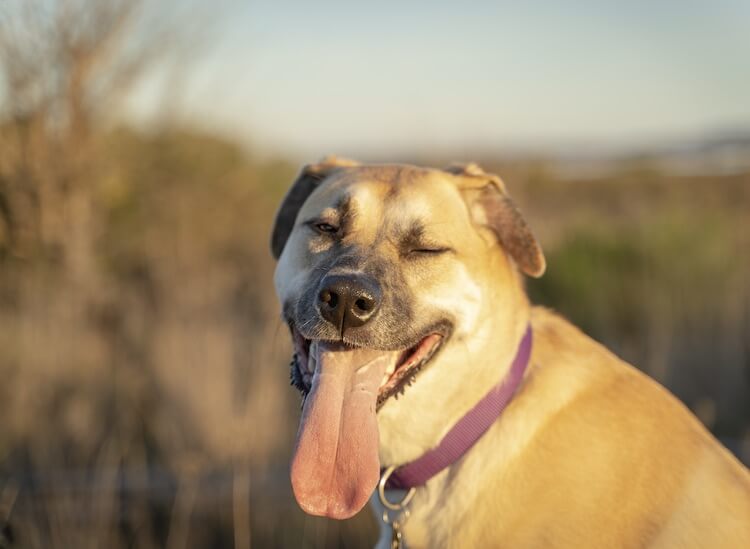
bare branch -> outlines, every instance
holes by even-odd
[[[4,181],[2,193],[7,212],[4,218],[25,223],[29,230],[15,233],[34,234],[43,242],[60,240],[59,247],[79,251],[91,246],[80,242],[69,245],[65,239],[93,238],[90,227],[71,230],[75,224],[93,223],[90,202],[97,180],[90,176],[92,140],[108,117],[150,71],[186,43],[184,17],[192,2],[156,3],[143,0],[3,0],[0,10],[0,130],[13,143],[2,152],[6,159],[0,165],[0,176]]]

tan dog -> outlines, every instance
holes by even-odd
[[[546,267],[541,249],[498,178],[473,165],[444,171],[404,166],[361,166],[351,162],[332,159],[305,168],[281,205],[272,236],[272,251],[279,261],[274,282],[296,345],[291,377],[306,397],[291,472],[297,502],[309,513],[345,519],[359,511],[374,492],[383,466],[409,463],[427,452],[506,375],[528,324],[533,332],[532,358],[512,401],[473,447],[414,492],[407,515],[396,516],[407,547],[653,547],[750,548],[750,474],[672,394],[550,311],[529,305],[520,272],[539,277]],[[387,546],[393,533],[385,523],[379,546]]]

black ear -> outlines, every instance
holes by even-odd
[[[502,181],[498,176],[486,173],[474,163],[464,166],[453,166],[445,170],[462,178],[463,183],[462,188],[475,221],[493,231],[506,252],[526,275],[537,278],[542,276],[546,268],[546,262],[540,245],[522,215],[508,194]]]
[[[309,196],[332,171],[337,168],[358,165],[354,161],[329,157],[318,163],[305,166],[284,198],[276,214],[271,237],[271,249],[274,259],[279,258],[292,231],[299,211]]]

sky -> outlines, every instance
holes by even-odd
[[[332,1],[307,2],[226,0],[204,52],[191,59],[179,99],[180,117],[241,138],[260,151],[278,151],[304,159],[332,153],[368,158],[413,152],[443,152],[471,156],[471,152],[630,147],[666,141],[701,139],[721,132],[750,130],[750,3],[746,0],[630,0],[426,2],[382,0],[378,2]],[[133,107],[142,114],[154,108],[157,85],[144,87]]]

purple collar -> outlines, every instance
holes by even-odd
[[[397,467],[388,478],[385,487],[391,489],[408,489],[423,485],[440,471],[458,461],[482,436],[502,413],[510,402],[521,382],[529,361],[532,345],[532,331],[529,325],[520,343],[507,376],[496,385],[470,410],[453,426],[436,447],[428,451],[416,460]]]

